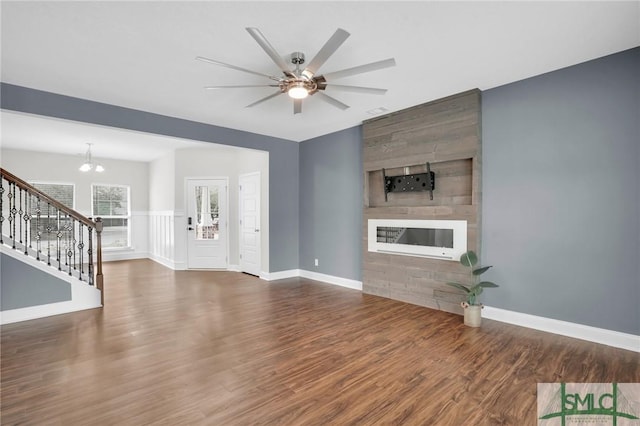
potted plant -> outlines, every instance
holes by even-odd
[[[484,288],[494,288],[499,286],[495,283],[487,281],[479,281],[479,276],[488,270],[493,266],[475,267],[478,262],[478,258],[475,252],[470,250],[460,256],[460,263],[469,269],[470,277],[470,284],[463,284],[455,282],[447,282],[447,284],[466,292],[466,301],[461,302],[464,312],[464,324],[473,327],[479,327],[481,324],[481,310],[484,306],[478,301],[478,296],[482,293]]]

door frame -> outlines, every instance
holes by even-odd
[[[262,198],[262,174],[260,170],[251,172],[238,174],[238,218],[237,216],[238,224],[238,266],[240,271],[243,272],[242,267],[242,262],[240,257],[242,253],[242,227],[241,223],[242,217],[242,200],[240,186],[240,182],[243,177],[257,175],[259,183],[257,194],[259,210],[258,221],[258,226],[260,230],[258,249],[259,250],[258,269],[258,275],[259,277],[263,274],[262,261],[263,256],[262,249],[263,236],[264,230],[262,224],[263,213]]]
[[[229,214],[230,209],[229,206],[229,194],[230,190],[229,185],[229,176],[188,176],[184,178],[184,204],[185,220],[184,224],[185,236],[185,250],[186,248],[185,265],[187,270],[197,270],[200,268],[189,268],[189,233],[187,220],[188,220],[189,197],[188,190],[188,182],[191,180],[223,180],[226,189],[225,192],[226,218],[227,216],[226,229],[226,268],[215,268],[210,270],[229,270],[230,239]]]

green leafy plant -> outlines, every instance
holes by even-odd
[[[470,250],[460,256],[460,263],[469,269],[470,273],[470,280],[471,284],[463,284],[455,282],[447,282],[447,284],[466,292],[467,302],[466,300],[467,306],[472,305],[481,305],[478,301],[478,296],[482,293],[484,288],[494,288],[499,286],[491,281],[480,281],[480,275],[489,270],[492,266],[475,267],[478,262],[478,258],[475,252]],[[463,302],[463,308],[464,307],[465,302]]]

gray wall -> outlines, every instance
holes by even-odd
[[[485,293],[485,303],[495,307],[640,335],[640,141],[639,126],[640,48],[631,50],[483,92],[483,228],[482,250],[483,263],[495,266],[486,276],[501,285],[500,289]]]
[[[352,128],[305,141],[300,144],[300,269],[361,281],[362,266],[361,258],[363,189],[362,156],[362,141],[361,126]],[[313,266],[316,257],[319,261],[319,267]]]
[[[22,112],[157,134],[247,148],[257,149],[269,152],[269,188],[270,198],[269,209],[270,247],[270,272],[298,269],[298,230],[299,216],[298,183],[299,177],[298,166],[299,146],[296,142],[155,114],[61,95],[18,86],[2,83],[0,96],[2,108]]]
[[[55,277],[4,254],[0,254],[0,294],[0,307],[2,311],[71,300],[71,289],[70,284]]]

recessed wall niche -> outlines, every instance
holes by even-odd
[[[369,171],[367,176],[368,186],[368,207],[404,206],[472,205],[472,158],[430,163],[429,168],[434,175],[433,200],[428,190],[429,182],[421,176],[426,173],[426,164],[414,165],[387,169],[381,170]],[[415,183],[422,191],[394,191],[385,193],[385,183],[384,176],[389,177],[401,176],[412,181],[419,180]],[[419,177],[411,179],[414,175]]]
[[[468,278],[466,270],[455,261],[373,252],[368,252],[368,219],[396,219],[467,220],[467,248],[479,252],[480,247],[481,177],[481,128],[480,91],[476,89],[365,121],[363,125],[364,216],[363,225],[363,292],[451,312],[463,313],[459,303],[464,297],[447,285],[447,281],[465,282]],[[435,187],[432,200],[429,191],[413,190],[390,192],[385,195],[385,176],[408,176],[425,173],[427,161],[435,177]]]

